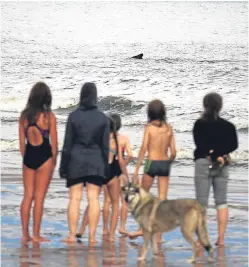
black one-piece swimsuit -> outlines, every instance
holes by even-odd
[[[52,148],[49,139],[49,130],[45,130],[40,128],[36,123],[32,123],[34,124],[29,124],[26,131],[26,138],[27,140],[25,152],[23,162],[24,165],[31,169],[36,170],[42,166],[48,159],[52,157]],[[30,126],[35,126],[40,132],[42,136],[43,140],[42,144],[40,145],[35,146],[31,144],[30,143],[27,136],[27,132],[29,127],[32,127]]]

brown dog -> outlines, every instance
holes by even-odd
[[[157,245],[155,239],[155,234],[158,233],[168,232],[179,226],[181,227],[181,231],[185,239],[192,245],[193,255],[190,261],[195,262],[198,251],[194,237],[195,232],[196,233],[203,246],[207,251],[209,255],[208,259],[211,263],[213,260],[213,250],[209,240],[205,217],[205,208],[202,207],[199,202],[193,199],[166,200],[162,201],[150,194],[134,183],[129,183],[122,186],[122,191],[125,199],[128,204],[128,207],[135,219],[139,224],[143,231],[144,243],[142,256],[138,260],[144,260],[147,254],[149,243],[151,242],[154,255],[158,252]]]

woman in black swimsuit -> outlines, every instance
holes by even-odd
[[[104,198],[110,198],[112,207],[112,213],[110,223],[110,231],[108,231],[109,216],[109,212],[103,212],[103,234],[109,234],[109,241],[113,242],[117,225],[119,212],[120,190],[120,182],[119,178],[122,173],[127,177],[128,177],[125,160],[123,158],[123,153],[122,146],[118,142],[117,131],[116,126],[114,120],[110,116],[110,130],[109,153],[109,172],[106,180],[105,181],[104,194]],[[108,207],[109,209],[109,204]]]
[[[31,240],[29,233],[29,224],[31,205],[34,200],[33,223],[33,241],[38,242],[48,241],[48,240],[40,236],[40,228],[43,211],[43,206],[46,193],[51,180],[52,174],[56,164],[57,152],[57,139],[56,120],[55,116],[51,110],[51,105],[52,99],[49,87],[44,82],[38,82],[33,87],[30,93],[26,107],[22,112],[19,121],[19,135],[20,151],[23,158],[23,171],[24,197],[21,206],[21,216],[23,236],[22,237],[22,242],[27,242]]]

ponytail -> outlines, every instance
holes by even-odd
[[[117,152],[118,150],[118,143],[117,132],[117,128],[114,120],[110,117],[109,116],[110,124],[110,132],[113,133],[114,138],[116,146]]]
[[[119,149],[118,145],[117,132],[118,131],[114,131],[113,133],[116,146],[117,152],[118,154],[118,149]]]
[[[217,111],[210,108],[206,108],[204,112],[203,113],[202,118],[205,120],[211,121],[212,120],[216,120],[218,117],[218,113]]]

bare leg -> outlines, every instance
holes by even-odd
[[[161,201],[165,200],[166,198],[167,200],[168,193],[168,189],[169,177],[163,177],[159,176],[158,179],[158,196]],[[163,234],[159,233],[157,235],[157,242],[160,243],[162,242],[162,235]]]
[[[224,241],[225,233],[228,221],[228,209],[226,206],[225,208],[221,208],[217,210],[218,229],[218,238],[216,244],[218,246],[224,246]]]
[[[128,209],[127,204],[123,197],[122,193],[121,192],[122,205],[121,209],[120,224],[119,233],[123,235],[127,235],[126,227],[125,227],[127,219]]]
[[[153,183],[153,178],[150,176],[146,174],[143,175],[142,184],[142,188],[148,192],[149,192],[150,189]],[[143,231],[140,229],[139,228],[136,232],[132,233],[130,233],[128,234],[130,239],[134,239],[138,237],[143,235]]]
[[[115,240],[115,233],[117,225],[119,212],[119,205],[120,187],[120,183],[118,177],[114,177],[107,185],[107,189],[108,189],[111,200],[112,206],[112,212],[110,226],[110,232],[109,241],[111,241],[111,242]]]
[[[81,184],[77,184],[70,187],[69,192],[69,197],[68,214],[68,218],[69,232],[70,230],[69,237],[66,239],[61,241],[64,242],[75,242],[76,240],[76,234],[78,223],[80,211],[80,202],[82,198],[83,190],[83,183],[79,183]]]
[[[81,226],[78,235],[77,233],[78,237],[81,237],[84,233],[86,228],[89,223],[88,215],[89,207],[90,206],[87,206],[84,212],[84,214]]]
[[[89,215],[88,213],[89,219],[89,243],[95,243],[96,241],[95,237],[96,229],[97,226],[99,221],[100,211],[99,195],[101,190],[101,187],[98,186],[90,183],[87,183],[87,191],[89,210]]]
[[[103,235],[108,235],[109,233],[109,226],[108,228],[109,222],[109,212],[110,208],[111,200],[106,184],[104,187],[104,197],[103,214]]]
[[[44,200],[51,180],[52,164],[52,159],[49,159],[37,170],[35,184],[34,206],[33,219],[33,241],[36,242],[42,242],[49,241],[49,240],[40,236],[40,229],[43,212]]]
[[[24,192],[24,196],[21,205],[20,211],[21,215],[22,227],[22,243],[28,242],[32,240],[29,233],[29,228],[30,212],[33,199],[34,195],[35,179],[35,171],[26,167],[27,166],[23,166],[23,176]]]

